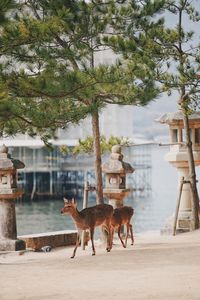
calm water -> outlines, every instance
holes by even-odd
[[[157,147],[152,151],[152,196],[144,198],[138,197],[133,192],[128,198],[124,200],[124,204],[130,205],[134,207],[135,211],[133,222],[135,232],[141,232],[143,231],[160,229],[164,225],[166,218],[170,216],[175,210],[177,194],[177,174],[176,169],[172,167],[169,163],[164,160],[164,156],[168,151],[168,149],[164,147],[161,148]],[[63,199],[56,199],[37,202],[24,202],[22,203],[18,202],[16,206],[17,222],[18,235],[19,235],[52,231],[70,229],[75,229],[74,224],[70,217],[60,215],[60,210],[63,205]],[[89,206],[95,205],[95,197],[91,195],[89,202]],[[82,206],[81,199],[78,203],[79,210]],[[199,178],[200,173],[197,168],[197,177]]]
[[[60,216],[60,210],[63,205],[63,200],[51,200],[49,201],[43,201],[32,203],[24,203],[22,204],[18,203],[16,208],[17,214],[17,221],[18,235],[44,232],[69,229],[75,229],[74,224],[71,218],[67,216]],[[130,197],[123,203],[133,206],[135,210],[134,222],[133,222],[136,233],[137,232],[160,228],[167,213],[165,208],[161,207],[160,203],[156,203],[156,198],[153,202],[153,198],[143,198],[135,199],[132,197]],[[95,205],[95,199],[91,199],[89,202],[89,206]],[[80,209],[82,204],[80,201],[78,204]]]

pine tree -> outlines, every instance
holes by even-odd
[[[92,118],[92,124],[94,139],[94,149],[96,160],[95,166],[98,203],[103,202],[99,121],[99,112],[107,104],[116,104],[145,105],[159,94],[154,82],[155,61],[149,54],[151,47],[151,40],[147,33],[162,25],[162,20],[154,21],[154,17],[161,7],[162,1],[148,1],[144,3],[140,1],[123,1],[123,5],[116,1],[105,1],[94,0],[90,2],[80,1],[52,0],[20,1],[20,7],[15,15],[15,19],[8,24],[1,35],[2,46],[1,53],[4,57],[4,63],[3,82],[11,97],[7,102],[9,116],[2,117],[0,127],[2,133],[13,134],[20,132],[26,132],[31,135],[39,134],[46,142],[58,127],[66,128],[68,122],[77,122],[90,114]],[[112,50],[117,55],[114,64],[96,64],[97,54]],[[130,49],[132,53],[130,61],[129,57]]]
[[[165,4],[166,11],[173,16],[173,20],[175,20],[176,24],[173,28],[166,28],[162,33],[161,38],[158,42],[158,47],[161,46],[160,53],[162,56],[161,62],[162,66],[159,71],[158,75],[159,81],[162,85],[163,91],[167,91],[169,95],[174,90],[179,91],[179,96],[178,103],[183,114],[183,121],[185,130],[186,142],[188,157],[189,171],[191,187],[192,205],[192,228],[195,229],[199,228],[199,218],[198,214],[199,210],[199,199],[196,181],[196,176],[194,159],[193,155],[189,124],[189,116],[192,111],[199,108],[200,84],[200,57],[199,52],[200,46],[198,38],[193,30],[188,30],[189,27],[200,21],[199,11],[200,7],[197,3],[198,10],[191,4],[195,4],[195,1],[182,0],[172,1],[167,0]]]
[[[12,0],[0,0],[0,24],[1,26],[7,22],[8,22],[9,15],[13,10],[14,9],[17,7],[16,1]]]
[[[8,22],[9,16],[12,12],[17,6],[14,0],[6,0],[8,1],[2,0],[0,0],[0,33],[2,32],[3,28]],[[5,116],[7,112],[8,108],[7,104],[5,102],[8,97],[7,92],[7,91],[4,86],[2,80],[2,73],[3,67],[1,61],[1,50],[3,47],[3,45],[0,37],[0,116]]]

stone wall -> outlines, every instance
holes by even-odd
[[[67,246],[74,245],[76,241],[77,235],[77,231],[66,230],[64,231],[60,231],[44,233],[37,234],[25,235],[18,237],[20,240],[24,240],[26,244],[26,248],[30,248],[36,250],[38,250],[45,246],[50,246],[53,248],[63,246]]]

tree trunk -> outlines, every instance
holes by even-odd
[[[189,122],[187,114],[185,113],[183,109],[182,108],[184,125],[186,136],[186,143],[188,155],[189,172],[189,176],[191,188],[191,200],[192,210],[191,225],[191,229],[194,230],[199,228],[199,214],[198,216],[199,210],[199,197],[196,182],[196,175],[194,158],[192,148],[192,144],[190,134]]]
[[[102,172],[101,151],[100,142],[100,137],[99,122],[99,118],[98,111],[92,115],[92,126],[94,142],[94,146],[95,162],[95,169],[96,187],[96,196],[97,196],[96,200],[97,204],[99,204],[103,203],[103,191]]]
[[[192,148],[192,141],[191,141],[189,124],[188,115],[188,96],[186,92],[186,86],[184,81],[184,84],[181,83],[181,92],[179,104],[181,108],[183,115],[183,121],[185,130],[186,140],[186,144],[188,156],[189,173],[189,177],[191,189],[191,204],[192,208],[191,225],[191,229],[194,230],[199,228],[199,218],[198,214],[199,210],[199,199],[196,181],[195,163]],[[185,63],[185,54],[182,47],[184,38],[183,39],[183,34],[184,30],[182,24],[183,26],[183,15],[185,8],[187,4],[187,0],[182,3],[179,1],[180,6],[178,9],[179,12],[178,31],[179,40],[178,45],[178,50],[179,70],[179,74],[184,73]]]

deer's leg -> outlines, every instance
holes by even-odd
[[[94,244],[93,238],[94,236],[94,228],[90,228],[90,235],[92,246],[92,255],[95,255],[96,254]]]
[[[107,252],[110,252],[112,248],[113,239],[114,233],[114,228],[113,230],[110,224],[108,226],[108,230],[107,245],[107,250],[106,248]]]
[[[111,241],[110,242],[111,246],[113,246],[114,234],[114,232],[115,228],[113,227],[111,227]]]
[[[127,246],[127,241],[129,233],[129,228],[130,224],[128,223],[126,225],[127,227],[127,231],[125,241],[125,246]]]
[[[104,241],[105,244],[106,242],[106,250],[109,252],[111,248],[111,240],[110,242],[111,238],[111,232],[108,225],[104,223],[101,228],[102,228],[102,232]]]
[[[121,225],[119,225],[118,230],[118,236],[124,248],[126,248],[126,247],[122,239],[120,234],[121,232]]]
[[[104,244],[108,245],[107,244],[108,232],[107,228],[105,224],[102,224],[101,228],[102,232],[102,237]]]
[[[134,238],[132,226],[133,225],[129,224],[131,235],[131,242],[132,240],[131,245],[135,244],[134,243]]]
[[[106,247],[107,252],[110,252],[112,248],[112,243],[113,239],[112,228],[110,222],[108,224],[108,222],[104,225],[106,226],[107,238],[107,249]]]
[[[80,243],[81,232],[83,231],[79,232],[81,231],[78,231],[77,234],[76,244],[74,250],[73,249],[73,253],[71,257],[72,258],[74,258],[78,247]]]

